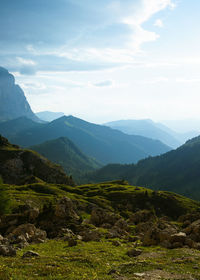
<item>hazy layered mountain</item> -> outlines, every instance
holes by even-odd
[[[53,112],[47,111],[44,111],[36,113],[36,116],[40,119],[44,121],[50,122],[54,120],[63,116],[64,116],[64,113],[60,112]]]
[[[103,164],[112,163],[132,163],[149,156],[158,155],[169,151],[171,148],[157,140],[154,140],[140,136],[127,135],[117,130],[112,129],[108,127],[94,124],[71,116],[65,116],[46,124],[41,124],[35,127],[30,128],[18,133],[14,136],[8,137],[12,142],[23,146],[30,146],[40,144],[48,140],[52,140],[61,137],[66,137],[72,141],[77,147],[87,155],[96,159]]]
[[[200,136],[189,141],[177,149],[156,157],[152,157],[142,160],[135,165],[134,164],[130,165],[108,165],[88,176],[86,181],[102,181],[120,179],[125,179],[134,185],[147,186],[157,190],[159,189],[171,191],[179,193],[195,199],[200,199],[200,162]]]
[[[25,116],[32,120],[39,121],[39,120],[35,115],[31,109],[31,108],[25,96],[23,91],[19,86],[15,84],[15,80],[13,75],[9,73],[6,69],[0,67],[0,121],[2,121],[14,119],[23,116]]]
[[[77,183],[79,177],[84,174],[83,173],[94,170],[101,167],[101,165],[94,159],[89,157],[84,154],[74,145],[72,141],[71,141],[65,137],[60,137],[60,138],[53,140],[44,142],[44,143],[35,146],[31,146],[30,149],[36,151],[50,160],[62,166],[67,174],[71,174],[76,180]]]
[[[176,148],[182,144],[182,141],[176,137],[176,133],[172,131],[163,125],[156,123],[151,120],[147,119],[143,119],[145,120],[122,120],[110,122],[104,124],[114,129],[118,129],[123,132],[132,135],[139,135],[154,139],[157,139],[169,146]]]
[[[34,121],[25,117],[19,117],[19,118],[8,121],[0,122],[0,134],[4,135],[2,136],[9,138],[10,140],[12,136],[13,138],[17,133],[22,132],[27,129],[35,127],[42,127],[42,124]]]

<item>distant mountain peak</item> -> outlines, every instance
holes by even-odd
[[[35,115],[31,109],[31,108],[25,96],[23,91],[20,87],[20,86],[15,84],[15,79],[13,75],[8,72],[9,71],[2,67],[0,67],[0,121],[11,120],[22,116],[26,116],[26,117],[35,121],[39,121],[39,120]]]

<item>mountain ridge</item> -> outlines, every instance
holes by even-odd
[[[79,149],[87,155],[96,159],[103,164],[115,162],[122,163],[132,163],[149,156],[161,154],[170,150],[171,148],[157,140],[150,139],[140,136],[134,136],[125,134],[117,130],[112,129],[108,127],[90,123],[78,118],[71,116],[64,116],[49,123],[48,123],[29,128],[18,133],[14,136],[7,138],[12,142],[25,147],[41,144],[43,142],[61,137],[66,137],[72,141]]]

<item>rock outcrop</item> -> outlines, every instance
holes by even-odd
[[[38,117],[34,114],[25,96],[23,91],[19,86],[15,84],[15,79],[13,75],[9,73],[6,69],[0,67],[0,121],[8,120],[17,118],[22,116],[26,116],[26,117],[35,121],[39,121]]]

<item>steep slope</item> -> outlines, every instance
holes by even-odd
[[[9,138],[14,143],[24,146],[30,146],[39,144],[46,141],[61,137],[66,137],[69,139],[88,156],[93,157],[104,164],[109,163],[129,163],[136,162],[141,159],[149,156],[161,154],[170,150],[170,148],[159,141],[150,139],[140,136],[127,135],[117,130],[114,130],[108,127],[90,123],[72,116],[64,116],[50,123],[38,127],[34,127],[20,133],[19,133],[14,137]]]
[[[53,112],[47,111],[44,111],[36,113],[36,116],[40,119],[44,121],[50,122],[54,120],[63,116],[64,116],[64,113],[60,112]]]
[[[15,84],[15,80],[13,75],[12,75],[5,69],[1,67],[0,68],[0,121],[9,120],[17,118],[23,116],[25,116],[32,120],[39,121],[39,120],[35,115],[31,109],[30,105],[27,101],[23,91],[19,86]]]
[[[35,182],[42,180],[49,183],[53,183],[74,185],[73,181],[68,177],[67,177],[62,168],[52,163],[48,160],[35,152],[28,150],[24,150],[15,145],[11,145],[6,138],[0,136],[0,176],[4,183],[9,184],[23,184]]]
[[[135,165],[108,165],[92,174],[88,175],[86,181],[101,181],[115,179],[125,179],[133,184],[150,187],[156,190],[161,189],[176,192],[195,199],[200,199],[200,178],[199,174],[200,166],[200,136],[187,142],[179,148],[157,157],[152,157],[141,161]]]
[[[10,138],[15,136],[17,133],[22,132],[30,128],[37,127],[42,127],[43,125],[43,124],[36,122],[23,116],[16,119],[11,120],[2,122],[0,122],[0,134],[1,134],[5,137],[10,139]]]
[[[112,128],[117,129],[125,133],[132,135],[139,135],[153,139],[157,139],[169,146],[176,148],[182,144],[174,135],[176,135],[172,133],[171,134],[169,128],[168,130],[156,123],[151,120],[147,119],[143,119],[145,120],[122,120],[110,122],[105,124],[106,125]]]
[[[53,162],[57,163],[57,164],[61,165],[67,174],[71,174],[76,180],[76,182],[81,175],[86,172],[94,170],[98,168],[100,168],[101,165],[95,160],[94,159],[87,156],[80,151],[70,140],[65,137],[60,137],[62,138],[54,139],[56,140],[47,141],[41,144],[35,146],[31,146],[30,149],[35,151],[44,156]]]

